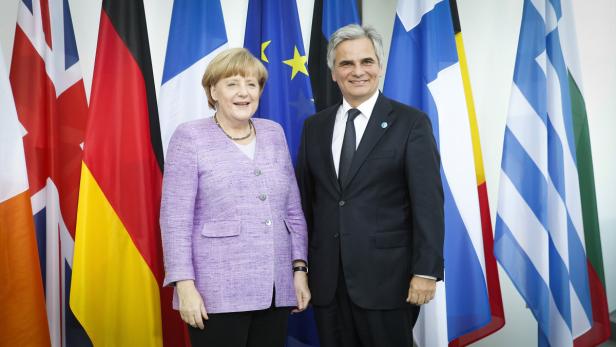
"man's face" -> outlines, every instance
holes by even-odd
[[[372,42],[369,38],[363,37],[358,39],[344,41],[335,48],[335,57],[332,78],[338,85],[345,99],[354,107],[356,107],[373,95],[378,88],[379,78],[381,76],[382,70],[374,49]]]

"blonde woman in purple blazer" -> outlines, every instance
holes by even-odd
[[[192,346],[284,346],[288,315],[292,310],[303,311],[311,298],[307,283],[307,230],[293,168],[282,127],[271,120],[251,119],[257,109],[260,96],[267,78],[267,72],[263,65],[244,48],[225,50],[214,58],[205,72],[202,82],[210,106],[216,110],[215,117],[187,122],[179,126],[171,138],[165,164],[160,222],[162,231],[165,268],[164,285],[175,285],[174,306],[188,325]]]

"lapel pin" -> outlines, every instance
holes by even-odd
[[[384,129],[388,127],[388,123],[386,122],[382,122],[381,124],[381,128],[382,128]]]

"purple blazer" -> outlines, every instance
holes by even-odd
[[[180,280],[193,279],[203,299],[208,313],[235,312],[265,309],[271,306],[275,286],[275,306],[297,306],[293,282],[292,260],[307,260],[307,228],[301,205],[298,188],[283,130],[277,123],[262,119],[253,119],[256,132],[256,147],[254,160],[249,159],[217,126],[211,117],[188,122],[179,126],[171,138],[165,162],[160,220],[163,244],[165,271],[164,286]],[[174,293],[173,308],[178,309],[177,293]]]

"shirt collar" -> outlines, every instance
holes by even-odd
[[[371,115],[379,95],[380,91],[378,89],[372,96],[355,108],[361,112],[360,116],[364,115],[363,116],[369,119]],[[343,101],[341,106],[343,111],[342,113],[343,117],[346,116],[348,111],[353,108],[347,101],[343,96]]]

